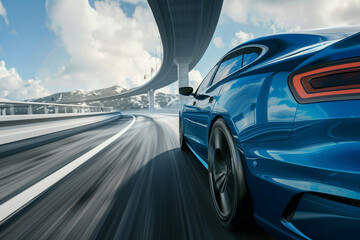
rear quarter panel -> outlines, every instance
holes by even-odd
[[[279,72],[269,71],[263,70],[250,75],[234,77],[224,83],[218,98],[218,102],[214,108],[213,114],[222,116],[227,122],[234,136],[235,141],[239,144],[243,142],[254,142],[280,140],[288,139],[290,136],[297,107],[297,103],[292,96],[287,84],[287,79],[289,72],[285,71]]]

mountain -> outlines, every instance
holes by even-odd
[[[126,91],[128,90],[124,88],[117,85],[107,88],[100,89],[92,91],[76,90],[69,92],[64,92],[52,94],[52,95],[37,99],[33,99],[32,101],[41,102],[53,102],[57,103],[68,102],[77,102],[81,104],[81,101],[92,97],[103,97],[115,95]],[[103,101],[105,107],[113,107],[120,110],[133,109],[139,109],[148,108],[148,99],[147,94],[142,94],[144,95],[139,95],[125,98],[121,98],[112,100],[107,100]],[[160,92],[155,92],[155,108],[171,108],[179,106],[178,100],[178,96],[175,94],[167,94]],[[89,102],[88,105],[100,105],[100,101],[95,101],[93,102]]]

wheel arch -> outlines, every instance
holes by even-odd
[[[217,119],[221,118],[225,119],[220,115],[215,115],[212,119],[210,124],[209,125],[207,136],[207,139],[209,139],[211,131],[212,128]]]
[[[210,137],[211,130],[215,122],[220,118],[222,118],[225,122],[228,128],[234,139],[234,143],[235,142],[237,146],[238,144],[238,138],[233,136],[237,136],[234,125],[232,120],[229,116],[227,117],[220,114],[214,114],[211,118],[210,124],[209,125],[207,135],[207,141]],[[235,131],[235,135],[234,133]],[[208,145],[208,142],[207,143]]]

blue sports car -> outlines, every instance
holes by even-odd
[[[180,94],[190,97],[180,112],[180,144],[182,150],[190,149],[208,170],[211,195],[219,220],[225,228],[242,227],[253,218],[264,228],[282,239],[360,239],[360,27],[323,29],[275,35],[254,39],[238,46],[226,54],[210,71],[194,93],[192,87],[183,87],[179,89]]]

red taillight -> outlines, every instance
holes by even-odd
[[[360,99],[360,62],[353,62],[349,63],[339,63],[297,73],[292,74],[289,79],[289,86],[294,96],[299,103],[306,103],[337,100]]]

